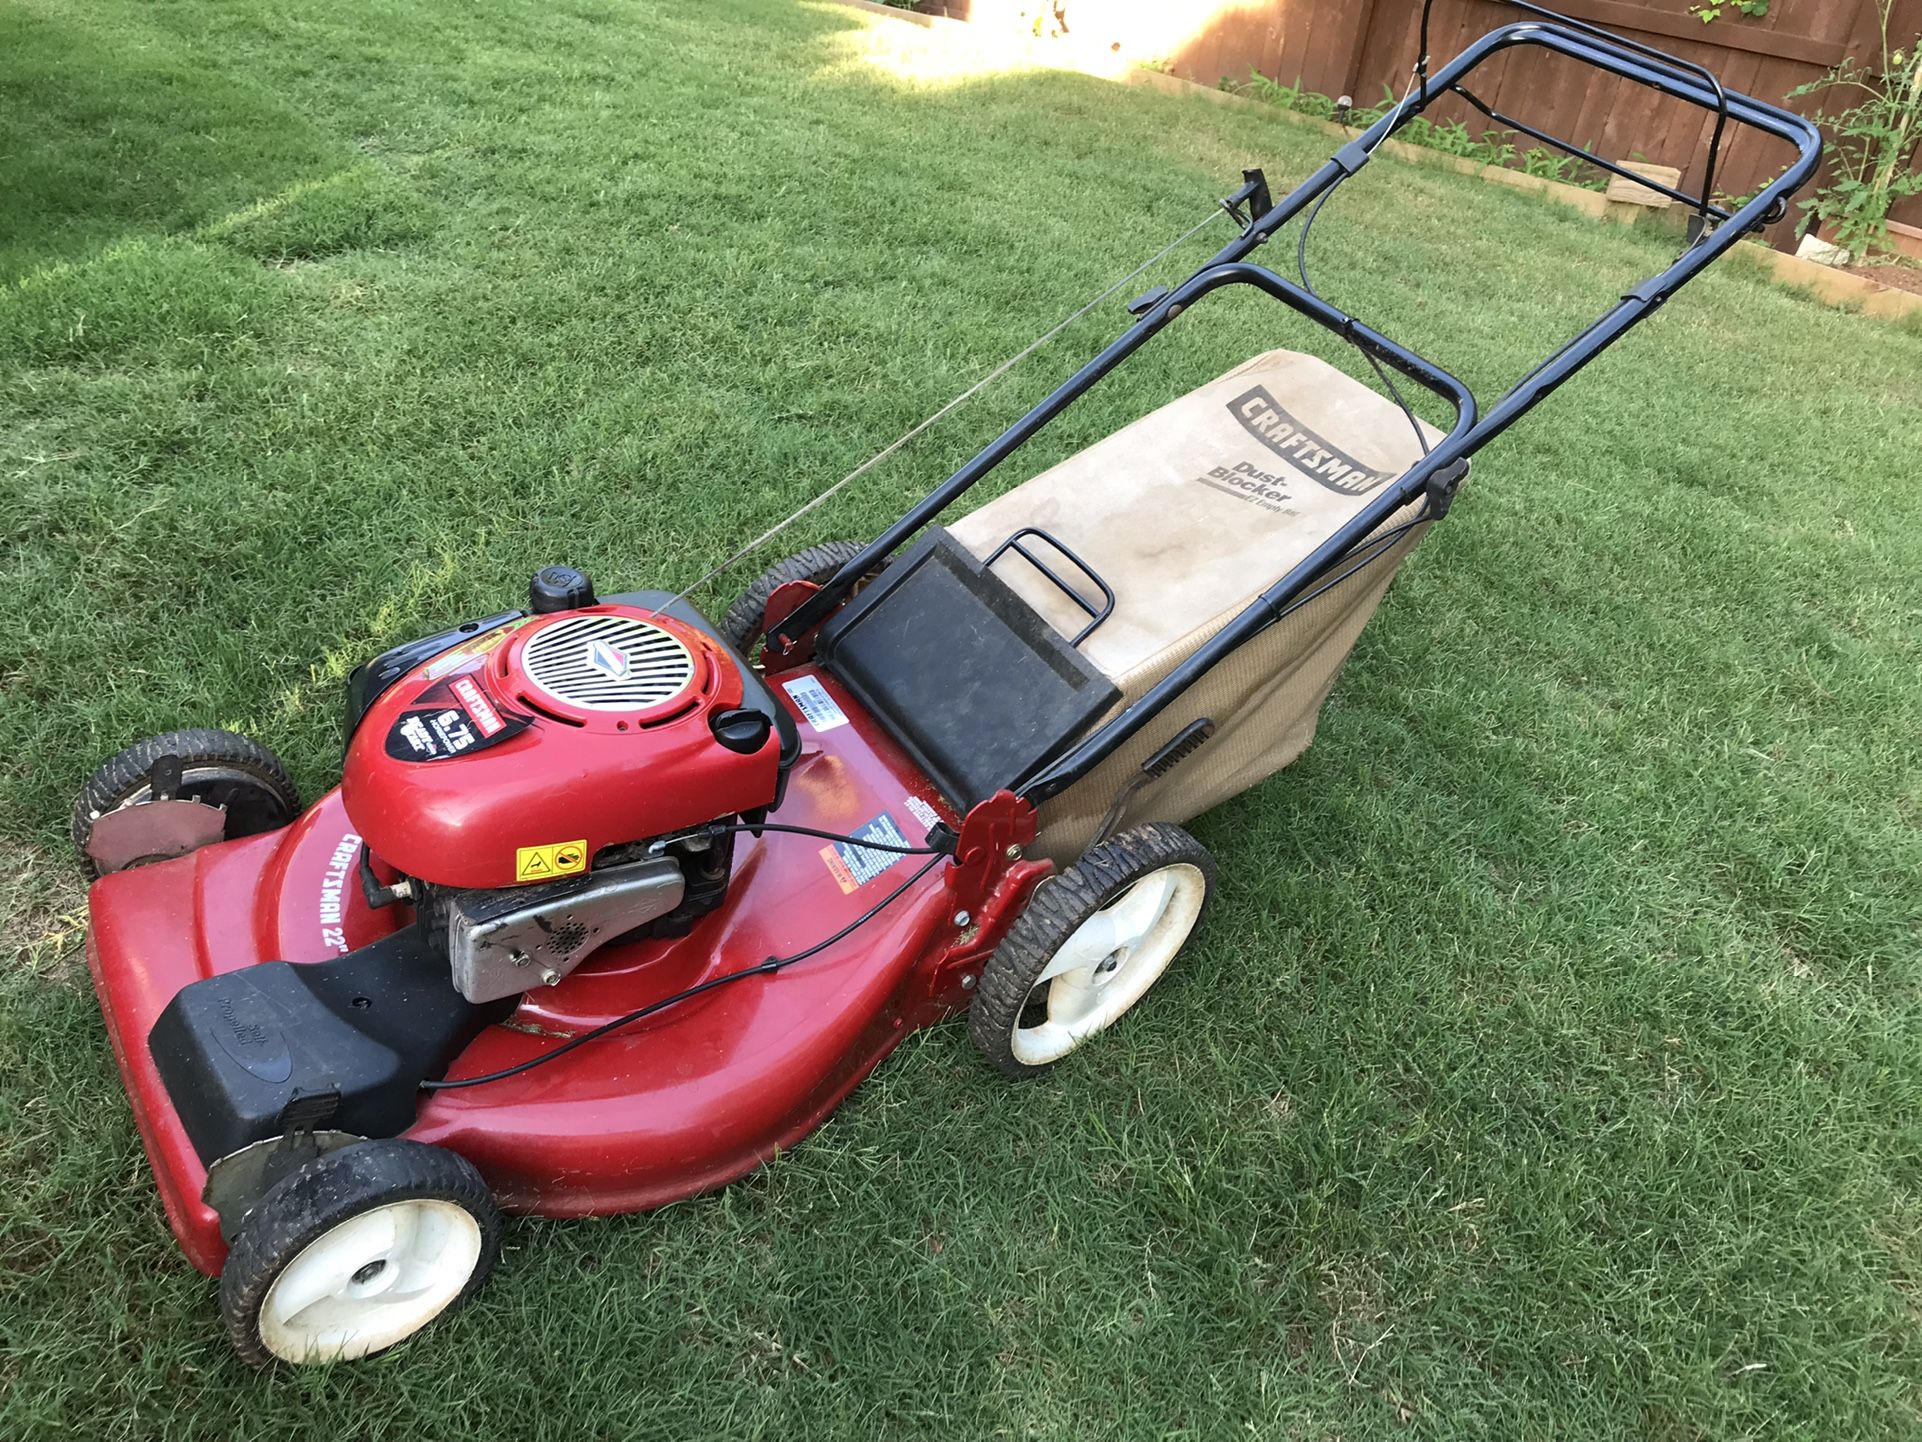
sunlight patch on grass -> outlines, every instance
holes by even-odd
[[[300,181],[279,193],[221,217],[200,228],[197,234],[204,239],[222,242],[260,261],[277,264],[318,259],[352,250],[386,249],[422,238],[432,226],[432,209],[383,167],[363,162],[323,178]]]
[[[471,545],[443,550],[433,562],[411,562],[389,593],[382,596],[359,626],[343,626],[340,638],[324,648],[322,661],[310,666],[306,679],[284,690],[265,715],[277,724],[294,723],[312,706],[327,711],[335,706],[351,670],[401,639],[412,638],[416,617],[451,608],[451,597],[457,594],[460,572],[485,548],[489,533],[482,527],[474,533]]]
[[[202,361],[262,335],[282,303],[273,281],[224,252],[184,239],[142,236],[123,240],[82,261],[54,263],[31,272],[0,296],[0,350],[18,359],[44,365],[95,363],[167,356],[183,361]]]
[[[939,89],[998,77],[1049,69],[1051,61],[1059,65],[1058,46],[1036,40],[1010,25],[950,25],[932,29],[877,17],[880,23],[867,23],[843,36],[840,48],[843,54],[818,72],[824,77],[845,74],[851,69],[881,75],[908,88]]]

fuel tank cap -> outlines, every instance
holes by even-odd
[[[591,579],[582,571],[566,565],[552,565],[543,568],[533,576],[529,587],[530,609],[534,614],[547,614],[583,608],[597,604]]]

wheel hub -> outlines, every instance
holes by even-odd
[[[1010,1043],[1014,1059],[1033,1065],[1054,1061],[1116,1020],[1147,990],[1170,962],[1197,920],[1206,889],[1202,873],[1193,865],[1177,864],[1153,870],[1087,917],[1044,968],[1030,993],[1030,1008],[1037,1004],[1045,1019],[1027,1026],[1018,1021]]]
[[[259,1318],[261,1340],[274,1354],[288,1361],[345,1360],[391,1345],[421,1328],[453,1300],[472,1273],[481,1251],[481,1231],[470,1214],[453,1203],[424,1199],[388,1203],[355,1216],[323,1233],[284,1269],[264,1298]]]

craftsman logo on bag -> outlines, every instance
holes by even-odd
[[[1230,411],[1244,428],[1293,467],[1329,489],[1348,495],[1363,495],[1381,485],[1395,473],[1373,471],[1310,430],[1280,406],[1265,388],[1257,386],[1228,402]]]

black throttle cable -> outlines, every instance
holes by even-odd
[[[768,975],[815,955],[842,940],[867,923],[905,893],[945,858],[945,853],[935,855],[886,896],[832,935],[802,950],[783,957],[770,957],[757,965],[717,976],[612,1020],[568,1040],[560,1046],[515,1065],[491,1073],[452,1080],[423,1080],[421,1090],[433,1092],[461,1089],[506,1080],[556,1060],[593,1041],[703,993],[749,977]],[[902,850],[874,846],[870,849]],[[805,832],[805,828],[785,828]]]
[[[898,845],[864,837],[797,825],[764,822],[760,823],[726,823],[707,827],[703,830],[709,834],[746,833],[757,835],[766,832],[801,835],[849,844],[862,849],[905,855],[952,855],[953,845]]]
[[[1423,456],[1429,454],[1430,446],[1421,421],[1376,355],[1352,335],[1344,331],[1343,338],[1349,340],[1368,362],[1412,427]],[[1310,232],[1323,207],[1348,176],[1344,175],[1334,180],[1318,198],[1303,220],[1297,239],[1297,269],[1303,287],[1312,297],[1323,299],[1312,283],[1307,270],[1307,251]],[[1406,104],[1410,94],[1405,92],[1392,113],[1398,116]],[[1411,76],[1410,91],[1415,85]],[[1423,64],[1426,58],[1424,42]]]

